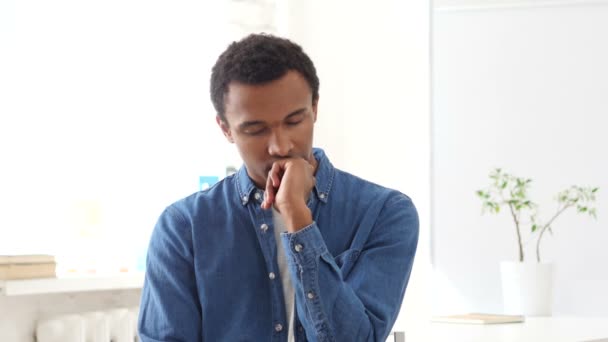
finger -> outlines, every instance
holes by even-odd
[[[266,182],[264,200],[262,206],[263,209],[269,209],[273,205],[275,194],[275,190],[278,186],[280,184],[280,180],[278,176],[278,173],[280,169],[279,165],[275,163],[272,167],[268,174]]]
[[[278,163],[274,163],[269,174],[269,178],[272,180],[272,184],[275,189],[279,187],[280,185],[282,173],[281,168],[282,170],[282,165],[281,165],[277,162]]]
[[[270,177],[267,177],[265,188],[264,197],[264,199],[262,203],[262,209],[269,209],[271,206],[274,199],[274,189],[272,186],[272,182]]]

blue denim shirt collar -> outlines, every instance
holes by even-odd
[[[318,163],[317,169],[315,174],[316,182],[313,193],[314,193],[319,201],[326,203],[330,195],[335,169],[321,148],[313,148],[313,154]],[[240,196],[240,200],[243,205],[247,205],[252,194],[256,189],[255,185],[248,175],[247,170],[244,164],[238,171],[236,175],[236,184],[237,192]]]

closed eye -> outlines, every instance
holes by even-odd
[[[303,121],[303,119],[299,119],[301,120],[291,120],[287,122],[287,125],[292,126],[293,126],[297,125]]]
[[[265,127],[261,127],[263,128],[253,128],[244,130],[244,134],[252,136],[261,135],[266,132],[267,128]]]
[[[304,120],[305,115],[304,108],[293,113],[288,116],[287,117],[285,121],[287,125],[292,126],[294,126],[300,123]]]

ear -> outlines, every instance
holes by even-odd
[[[317,97],[317,100],[313,102],[312,106],[313,116],[313,122],[316,123],[317,117],[318,99]]]
[[[216,116],[216,121],[218,125],[221,129],[223,133],[226,138],[230,143],[234,143],[234,140],[232,136],[230,127],[229,127],[228,123],[221,119],[219,115]]]

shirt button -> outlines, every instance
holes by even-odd
[[[275,274],[274,272],[270,272],[269,275],[269,277],[271,280],[275,279]]]
[[[275,331],[280,332],[283,330],[283,326],[280,324],[276,324],[275,327]]]
[[[263,232],[265,233],[268,229],[268,225],[264,223],[264,224],[261,225],[260,228],[262,231]]]
[[[247,204],[246,203],[248,200],[248,196],[243,196],[242,199],[243,204]]]
[[[314,299],[315,297],[314,293],[313,292],[309,292],[308,291],[307,296],[309,299]]]
[[[256,200],[260,200],[261,196],[262,195],[258,192],[256,192],[254,196]]]
[[[303,246],[300,244],[296,244],[294,247],[295,251],[297,252],[301,252],[303,250]]]
[[[320,193],[319,196],[322,200],[323,199],[327,196],[323,193]]]

